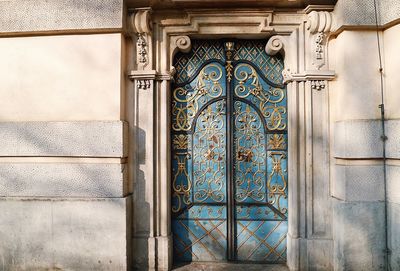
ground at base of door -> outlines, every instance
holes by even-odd
[[[261,270],[270,271],[289,271],[288,266],[281,264],[251,264],[229,263],[189,263],[187,264],[179,264],[172,269],[175,271],[232,271],[257,271]]]

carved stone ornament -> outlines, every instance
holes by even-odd
[[[274,35],[276,36],[272,36],[268,41],[265,47],[265,50],[267,54],[272,56],[275,55],[280,52],[283,53],[284,53],[285,42],[283,37],[278,35]]]
[[[186,53],[190,51],[191,49],[192,44],[191,43],[190,37],[186,36],[172,36],[170,40],[170,59],[173,59],[174,55],[179,51]],[[172,65],[172,67],[170,67],[170,72],[171,76],[175,73],[175,69]]]
[[[138,91],[139,90],[146,90],[150,88],[151,84],[150,80],[146,79],[137,79],[136,83]]]
[[[332,16],[330,12],[326,11],[311,11],[308,15],[307,25],[307,30],[309,30],[313,40],[312,44],[313,60],[312,64],[319,70],[325,64],[325,48],[327,36],[331,28],[332,22]]]
[[[311,81],[311,88],[315,90],[320,91],[325,88],[325,81],[321,80],[315,80]]]
[[[284,69],[282,72],[283,79],[283,83],[285,84],[290,82],[293,81],[293,77],[291,72],[290,69]]]
[[[146,63],[148,62],[147,57],[147,43],[145,38],[143,34],[137,34],[137,54],[137,58],[138,64],[141,63]]]
[[[134,13],[130,16],[129,21],[130,19],[130,25],[132,32],[136,34],[136,62],[140,69],[146,66],[149,62],[149,40],[151,37],[151,32],[152,28],[151,21],[151,9],[145,8],[147,9],[136,9]]]

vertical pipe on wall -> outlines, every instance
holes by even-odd
[[[385,238],[385,270],[391,270],[390,265],[389,257],[390,257],[389,241],[388,232],[388,213],[387,190],[387,183],[386,160],[386,143],[387,137],[385,131],[385,116],[384,97],[383,76],[383,72],[381,50],[379,32],[379,27],[376,0],[374,0],[374,7],[376,28],[377,44],[378,48],[379,66],[380,80],[380,84],[381,104],[379,105],[381,118],[381,123],[382,133],[381,137],[382,143],[383,168],[384,188],[384,216]]]

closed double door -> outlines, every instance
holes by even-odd
[[[219,41],[193,40],[190,53],[177,53],[174,62],[176,70],[175,79],[171,89],[171,138],[172,146],[171,207],[174,257],[175,261],[217,261],[286,262],[287,207],[287,111],[286,90],[282,82],[283,59],[279,56],[269,57],[264,50],[266,40],[229,40]]]

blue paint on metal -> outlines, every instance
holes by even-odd
[[[282,82],[283,59],[279,56],[270,57],[264,52],[265,41],[242,41],[238,40],[228,45],[222,41],[193,41],[192,51],[186,54],[182,53],[177,54],[174,64],[177,70],[172,91],[171,111],[172,143],[172,229],[174,241],[174,256],[176,261],[216,261],[227,260],[228,250],[234,250],[235,259],[241,261],[272,262],[285,262],[288,206],[287,197],[287,106],[286,89]],[[232,206],[228,206],[228,185],[232,185],[233,199]],[[233,238],[229,238],[228,223],[234,224]],[[227,147],[232,149],[233,157],[226,157]],[[232,145],[228,146],[228,133],[232,133]],[[231,93],[232,101],[227,103],[227,90]],[[227,172],[227,162],[232,164],[232,172]],[[232,123],[232,129],[227,131],[228,120]],[[227,215],[232,207],[234,216]],[[232,110],[227,110],[228,104],[232,104]]]

